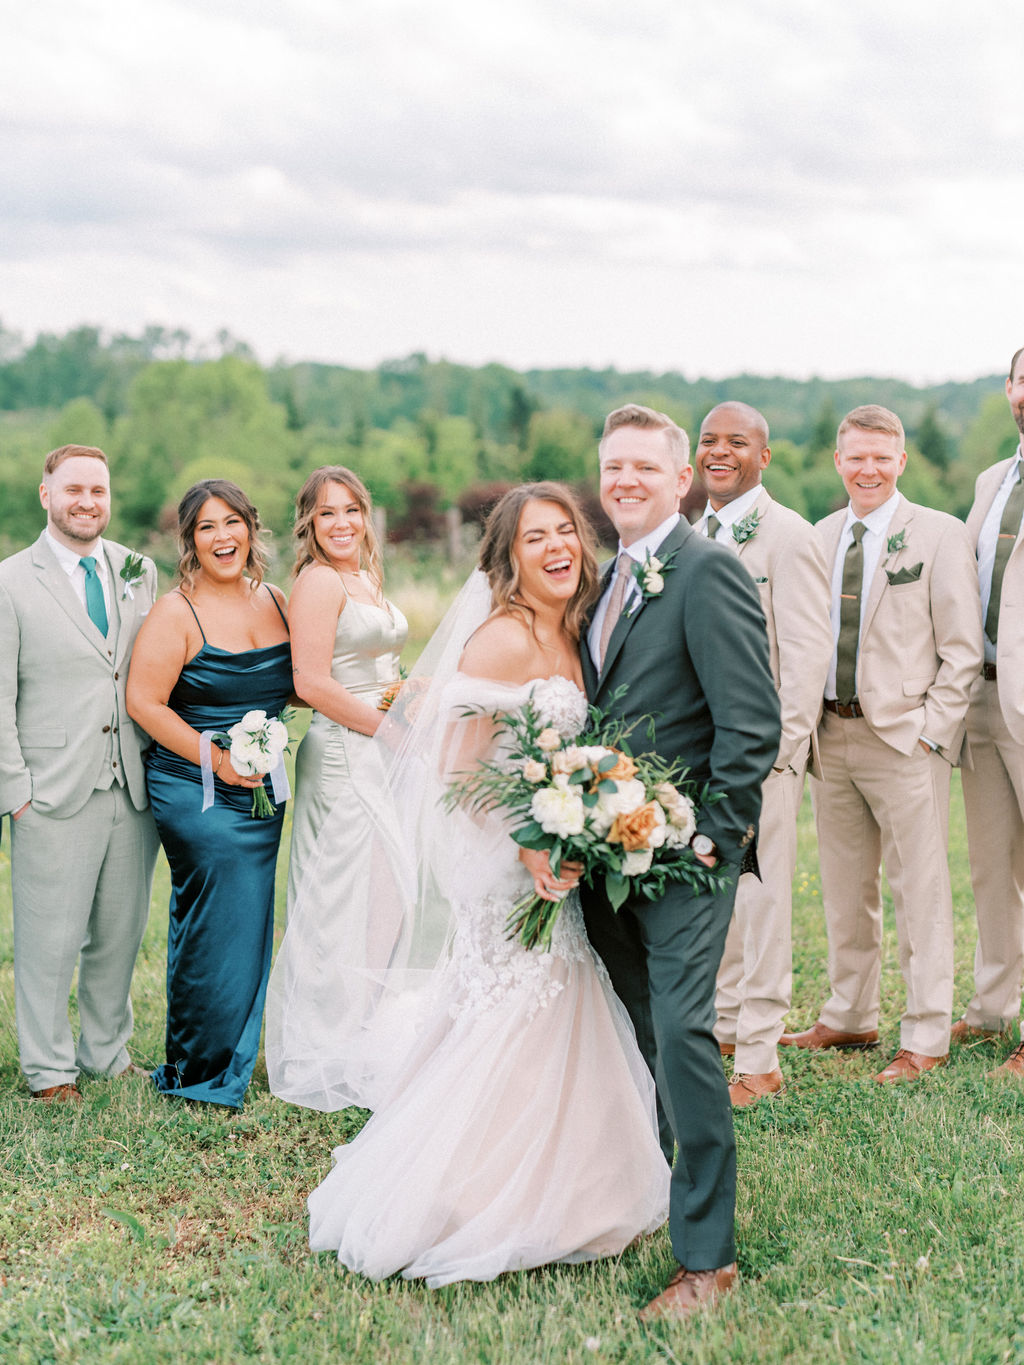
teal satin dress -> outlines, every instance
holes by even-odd
[[[166,1062],[152,1074],[158,1090],[170,1096],[240,1108],[257,1059],[266,988],[272,955],[275,871],[284,815],[284,802],[271,818],[251,818],[252,790],[215,783],[215,804],[203,813],[201,769],[156,744],[147,763],[149,799],[171,872],[167,970]],[[205,643],[201,649],[182,670],[169,699],[170,708],[197,730],[226,731],[249,710],[260,709],[275,717],[287,704],[293,687],[289,643],[235,653]]]

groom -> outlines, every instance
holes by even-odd
[[[734,555],[693,532],[678,511],[692,478],[687,435],[669,417],[644,407],[629,404],[608,415],[599,448],[601,503],[619,533],[619,552],[580,649],[588,696],[608,712],[630,719],[655,716],[653,749],[666,760],[681,760],[698,784],[723,797],[702,810],[691,846],[697,859],[728,874],[728,886],[718,894],[698,893],[672,882],[658,901],[631,897],[616,914],[600,891],[583,888],[587,930],[632,1018],[641,1048],[656,1079],[663,1147],[670,1160],[674,1142],[678,1145],[670,1196],[670,1235],[680,1267],[665,1290],[642,1311],[640,1318],[685,1317],[732,1286],[736,1274],[734,1240],[735,1151],[730,1100],[713,1029],[715,985],[744,852],[754,840],[763,783],[780,746],[780,710],[770,668],[766,627],[754,583]],[[634,570],[652,555],[662,562],[661,574],[643,588]],[[634,747],[645,746],[646,723],[634,733]]]

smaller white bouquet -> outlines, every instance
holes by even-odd
[[[288,750],[290,741],[286,723],[290,713],[286,709],[276,718],[269,718],[264,710],[251,710],[224,734],[215,735],[218,742],[229,746],[230,760],[236,772],[246,777],[271,773],[275,799],[284,800],[289,795],[287,780],[284,770],[283,756]],[[253,789],[252,818],[266,818],[275,814],[276,809],[268,797],[265,787],[262,783]]]

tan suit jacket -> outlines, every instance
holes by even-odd
[[[807,758],[809,739],[816,751],[816,729],[821,713],[822,697],[833,645],[830,617],[830,576],[820,535],[815,528],[797,513],[778,503],[762,488],[753,509],[759,518],[756,533],[736,547],[740,560],[757,585],[768,632],[771,668],[780,700],[783,733],[774,767],[801,770]]]
[[[1005,569],[1000,599],[997,647],[997,687],[1000,706],[1008,731],[1017,743],[1024,744],[1024,536],[1018,536]],[[974,501],[966,523],[971,544],[976,553],[981,528],[1007,470],[1016,456],[993,465],[981,473],[976,481]]]
[[[121,545],[104,540],[109,574],[113,636],[106,640],[92,622],[43,535],[31,546],[0,563],[0,814],[16,811],[30,801],[37,812],[62,819],[76,814],[93,794],[114,726],[117,730],[126,783],[133,805],[140,811],[148,806],[141,754],[149,740],[128,716],[124,700],[130,653],[142,619],[154,601],[157,574],[152,561],[145,559],[143,577],[127,598],[120,571],[129,552]]]
[[[980,672],[983,657],[981,616],[976,564],[965,526],[951,515],[908,502],[901,496],[887,533],[889,540],[903,531],[905,548],[881,556],[871,583],[863,616],[857,663],[857,697],[871,730],[897,751],[909,756],[923,735],[935,743],[951,764],[960,762],[970,688]],[[830,564],[834,563],[846,515],[845,507],[818,523]],[[911,580],[893,584],[889,577],[903,571]]]

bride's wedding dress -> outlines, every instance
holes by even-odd
[[[667,1217],[669,1172],[658,1141],[653,1082],[638,1049],[630,1021],[586,937],[576,892],[565,898],[549,952],[529,951],[506,937],[505,921],[515,901],[533,885],[499,816],[439,811],[436,794],[403,804],[401,790],[392,809],[368,813],[379,848],[415,847],[414,869],[380,878],[381,853],[374,863],[375,909],[357,922],[350,948],[365,960],[327,985],[323,956],[308,951],[309,923],[360,900],[340,869],[323,864],[317,884],[334,888],[305,923],[290,924],[272,982],[267,1061],[274,1093],[326,1109],[357,1101],[375,1110],[357,1138],[333,1151],[333,1167],[309,1198],[310,1246],[333,1251],[346,1267],[375,1279],[399,1273],[434,1287],[459,1280],[489,1280],[505,1271],[614,1255]],[[445,684],[431,726],[447,738],[448,760],[405,760],[405,785],[416,767],[429,792],[433,773],[452,772],[451,750],[466,754],[465,733],[488,722],[468,718],[468,709],[509,712],[552,680],[513,687],[456,673]],[[398,923],[382,881],[408,897],[415,877],[420,905],[416,929]],[[585,715],[586,701],[572,684],[559,680],[565,701]]]

